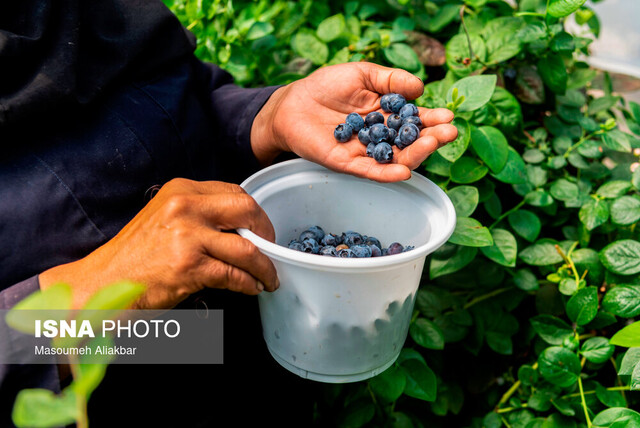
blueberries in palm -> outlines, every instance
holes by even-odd
[[[365,124],[367,127],[371,127],[373,125],[377,123],[384,123],[384,116],[379,112],[372,112],[368,114],[367,114],[365,118]]]
[[[391,142],[394,141],[398,134],[397,130],[390,128],[388,128],[388,132],[386,140],[387,142]]]
[[[388,128],[392,129],[399,130],[399,129],[403,123],[403,119],[397,114],[391,114],[387,119],[387,124]]]
[[[419,130],[417,126],[411,123],[402,125],[399,131],[398,138],[400,145],[396,140],[396,144],[401,150],[407,147],[417,140],[419,136]]]
[[[375,149],[376,145],[375,143],[370,143],[367,145],[366,154],[369,157],[373,157],[373,150]]]
[[[415,125],[420,129],[423,127],[422,123],[419,117],[417,116],[410,116],[403,119],[403,125],[409,123],[411,123]]]
[[[387,112],[391,112],[391,108],[389,102],[390,102],[390,98],[394,95],[393,93],[389,93],[384,95],[383,95],[380,100],[380,104],[383,111]]]
[[[398,113],[407,103],[406,99],[401,95],[399,94],[392,94],[390,98],[389,99],[389,105],[390,111],[394,113]]]
[[[354,132],[358,132],[362,129],[363,129],[365,124],[363,119],[359,114],[354,112],[355,113],[350,113],[346,118],[346,123],[350,125],[352,127],[353,131]]]
[[[358,133],[358,138],[361,143],[365,145],[369,144],[371,141],[369,133],[370,128],[366,127],[361,129]]]
[[[404,104],[402,108],[400,109],[398,113],[402,119],[411,116],[418,116],[419,114],[418,109],[415,105],[411,104]]]
[[[342,123],[337,126],[334,131],[334,136],[336,140],[343,143],[348,141],[351,137],[353,132],[353,128],[349,124],[345,123]]]
[[[380,123],[376,123],[370,127],[369,132],[370,141],[376,144],[387,138],[388,132],[388,128],[384,125]]]

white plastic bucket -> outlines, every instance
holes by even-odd
[[[373,377],[388,368],[397,358],[405,341],[426,256],[446,242],[455,228],[456,218],[453,205],[445,193],[431,181],[416,173],[407,181],[384,184],[331,171],[317,164],[298,159],[271,166],[251,176],[241,184],[266,212],[276,231],[276,245],[245,229],[239,229],[238,233],[252,242],[274,262],[281,284],[274,293],[263,292],[258,296],[264,338],[271,354],[282,366],[304,378],[331,383],[353,382]],[[338,234],[350,230],[378,238],[384,247],[394,242],[416,246],[413,250],[394,255],[369,258],[336,258],[300,252],[287,248],[288,243],[313,224],[322,227],[325,231]]]

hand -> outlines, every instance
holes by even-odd
[[[175,179],[162,187],[149,203],[111,240],[86,257],[78,261],[50,269],[40,275],[40,284],[42,289],[59,282],[69,283],[73,289],[74,307],[80,307],[98,288],[126,278],[147,285],[146,292],[135,306],[140,309],[156,309],[171,308],[191,294],[206,287],[227,289],[253,295],[263,290],[274,291],[279,285],[275,269],[270,260],[249,241],[234,233],[225,232],[236,228],[248,228],[263,238],[273,241],[275,237],[273,227],[262,208],[239,186],[220,182],[199,182],[182,179]]]
[[[307,77],[277,90],[265,105],[254,121],[251,135],[253,151],[261,162],[270,163],[280,151],[292,151],[302,157],[325,166],[330,169],[382,182],[392,182],[410,178],[411,170],[419,166],[431,153],[457,137],[457,130],[451,123],[454,114],[446,109],[431,109],[419,108],[420,117],[425,127],[421,132],[418,140],[403,150],[393,147],[394,155],[393,163],[381,164],[366,156],[366,148],[355,136],[346,143],[337,142],[332,135],[337,124],[344,122],[349,113],[356,112],[363,116],[372,111],[380,111],[386,118],[389,114],[380,110],[380,97],[386,93],[394,92],[402,95],[410,101],[422,95],[424,87],[420,79],[403,70],[384,67],[372,63],[356,62],[321,68]]]

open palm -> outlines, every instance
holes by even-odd
[[[349,113],[356,112],[363,116],[372,111],[380,111],[386,118],[389,114],[380,110],[380,96],[392,92],[403,94],[409,101],[423,94],[423,84],[421,80],[404,70],[389,68],[369,63],[348,63],[320,69],[309,76],[280,89],[275,95],[273,114],[273,134],[282,150],[292,151],[302,157],[320,164],[330,169],[383,182],[399,181],[410,178],[410,171],[420,165],[427,157],[441,146],[455,139],[457,135],[457,129],[449,123],[453,118],[453,113],[446,109],[432,109],[418,108],[424,126],[417,141],[402,151],[394,146],[394,158],[391,164],[381,164],[366,155],[366,148],[355,136],[345,144],[334,140],[333,133],[336,126],[344,121]]]

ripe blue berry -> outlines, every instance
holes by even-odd
[[[371,141],[369,133],[370,128],[366,127],[361,129],[358,133],[358,138],[361,143],[365,145],[369,144]]]
[[[418,108],[413,104],[404,104],[401,109],[400,108],[398,115],[399,113],[400,117],[404,119],[405,117],[414,116],[418,116],[419,112],[418,113]]]
[[[399,136],[398,136],[394,139],[393,144],[400,148],[402,147],[402,142],[400,140]]]
[[[397,140],[396,145],[401,149],[407,147],[417,140],[419,134],[419,130],[417,126],[411,123],[402,125],[399,131],[398,137],[400,145]]]
[[[406,100],[402,95],[398,94],[392,94],[390,98],[389,99],[389,105],[390,109],[393,113],[397,113],[405,106],[407,102]]]
[[[376,123],[370,127],[369,132],[370,141],[377,144],[381,141],[387,138],[388,132],[388,128],[384,124],[380,123]]]
[[[324,230],[320,227],[316,225],[317,226],[312,226],[307,229],[307,231],[311,231],[314,235],[313,237],[317,242],[321,242],[325,234]]]
[[[316,240],[312,238],[307,238],[309,239],[305,239],[302,243],[303,250],[302,251],[306,253],[318,254],[320,248]]]
[[[356,257],[352,250],[348,248],[344,249],[342,249],[338,251],[337,255],[341,258],[352,258]]]
[[[380,248],[376,245],[372,244],[368,246],[370,247],[372,253],[371,257],[378,257],[382,256],[382,252]]]
[[[332,233],[328,233],[324,235],[320,242],[322,246],[334,246],[339,245],[338,242],[338,237]]]
[[[404,248],[400,243],[396,242],[393,243],[388,246],[387,250],[387,254],[389,255],[398,254],[402,252]]]
[[[373,151],[375,148],[376,144],[374,143],[370,143],[367,145],[366,154],[367,156],[372,157],[373,157]]]
[[[343,243],[350,247],[354,245],[358,245],[363,243],[363,239],[362,235],[356,232],[350,231],[348,231],[343,233]]]
[[[387,119],[387,126],[391,129],[399,130],[403,122],[403,119],[397,114],[391,114]]]
[[[310,229],[305,229],[299,236],[298,241],[301,242],[307,239],[312,238],[310,239],[315,239],[315,234],[314,232],[309,230]]]
[[[334,131],[334,136],[336,140],[343,143],[347,141],[351,138],[353,132],[353,128],[349,124],[345,123],[342,123],[337,126]]]
[[[298,251],[303,251],[303,247],[302,243],[296,240],[292,240],[288,245],[288,248],[291,249]]]
[[[350,113],[346,118],[345,122],[351,126],[353,130],[353,132],[357,132],[364,128],[364,120],[359,114],[354,112],[355,113]]]
[[[393,158],[393,152],[392,148],[389,144],[385,142],[380,142],[382,143],[377,144],[373,151],[373,156],[375,160],[379,163],[390,163]]]
[[[356,257],[361,258],[371,257],[372,253],[371,248],[367,245],[355,245],[351,247],[350,248]]]
[[[384,123],[384,116],[379,112],[372,112],[368,114],[367,114],[365,118],[365,124],[367,127],[371,127],[373,125],[377,123]]]
[[[412,246],[408,246],[404,247],[404,248],[402,252],[405,252],[413,250],[416,247]]]
[[[320,255],[337,257],[337,253],[338,253],[335,247],[333,246],[328,245],[323,247],[322,247],[319,252]]]
[[[377,238],[368,236],[364,238],[364,243],[367,245],[375,245],[380,248],[382,248],[382,246],[380,242]]]
[[[388,134],[386,140],[386,141],[390,142],[394,141],[398,134],[397,130],[390,128],[388,130]]]
[[[419,117],[417,116],[410,116],[403,119],[403,125],[407,123],[412,123],[418,127],[420,130],[423,126],[423,125]]]
[[[390,104],[389,103],[390,99],[393,94],[394,93],[390,93],[382,96],[380,102],[382,110],[386,112],[391,112]]]

